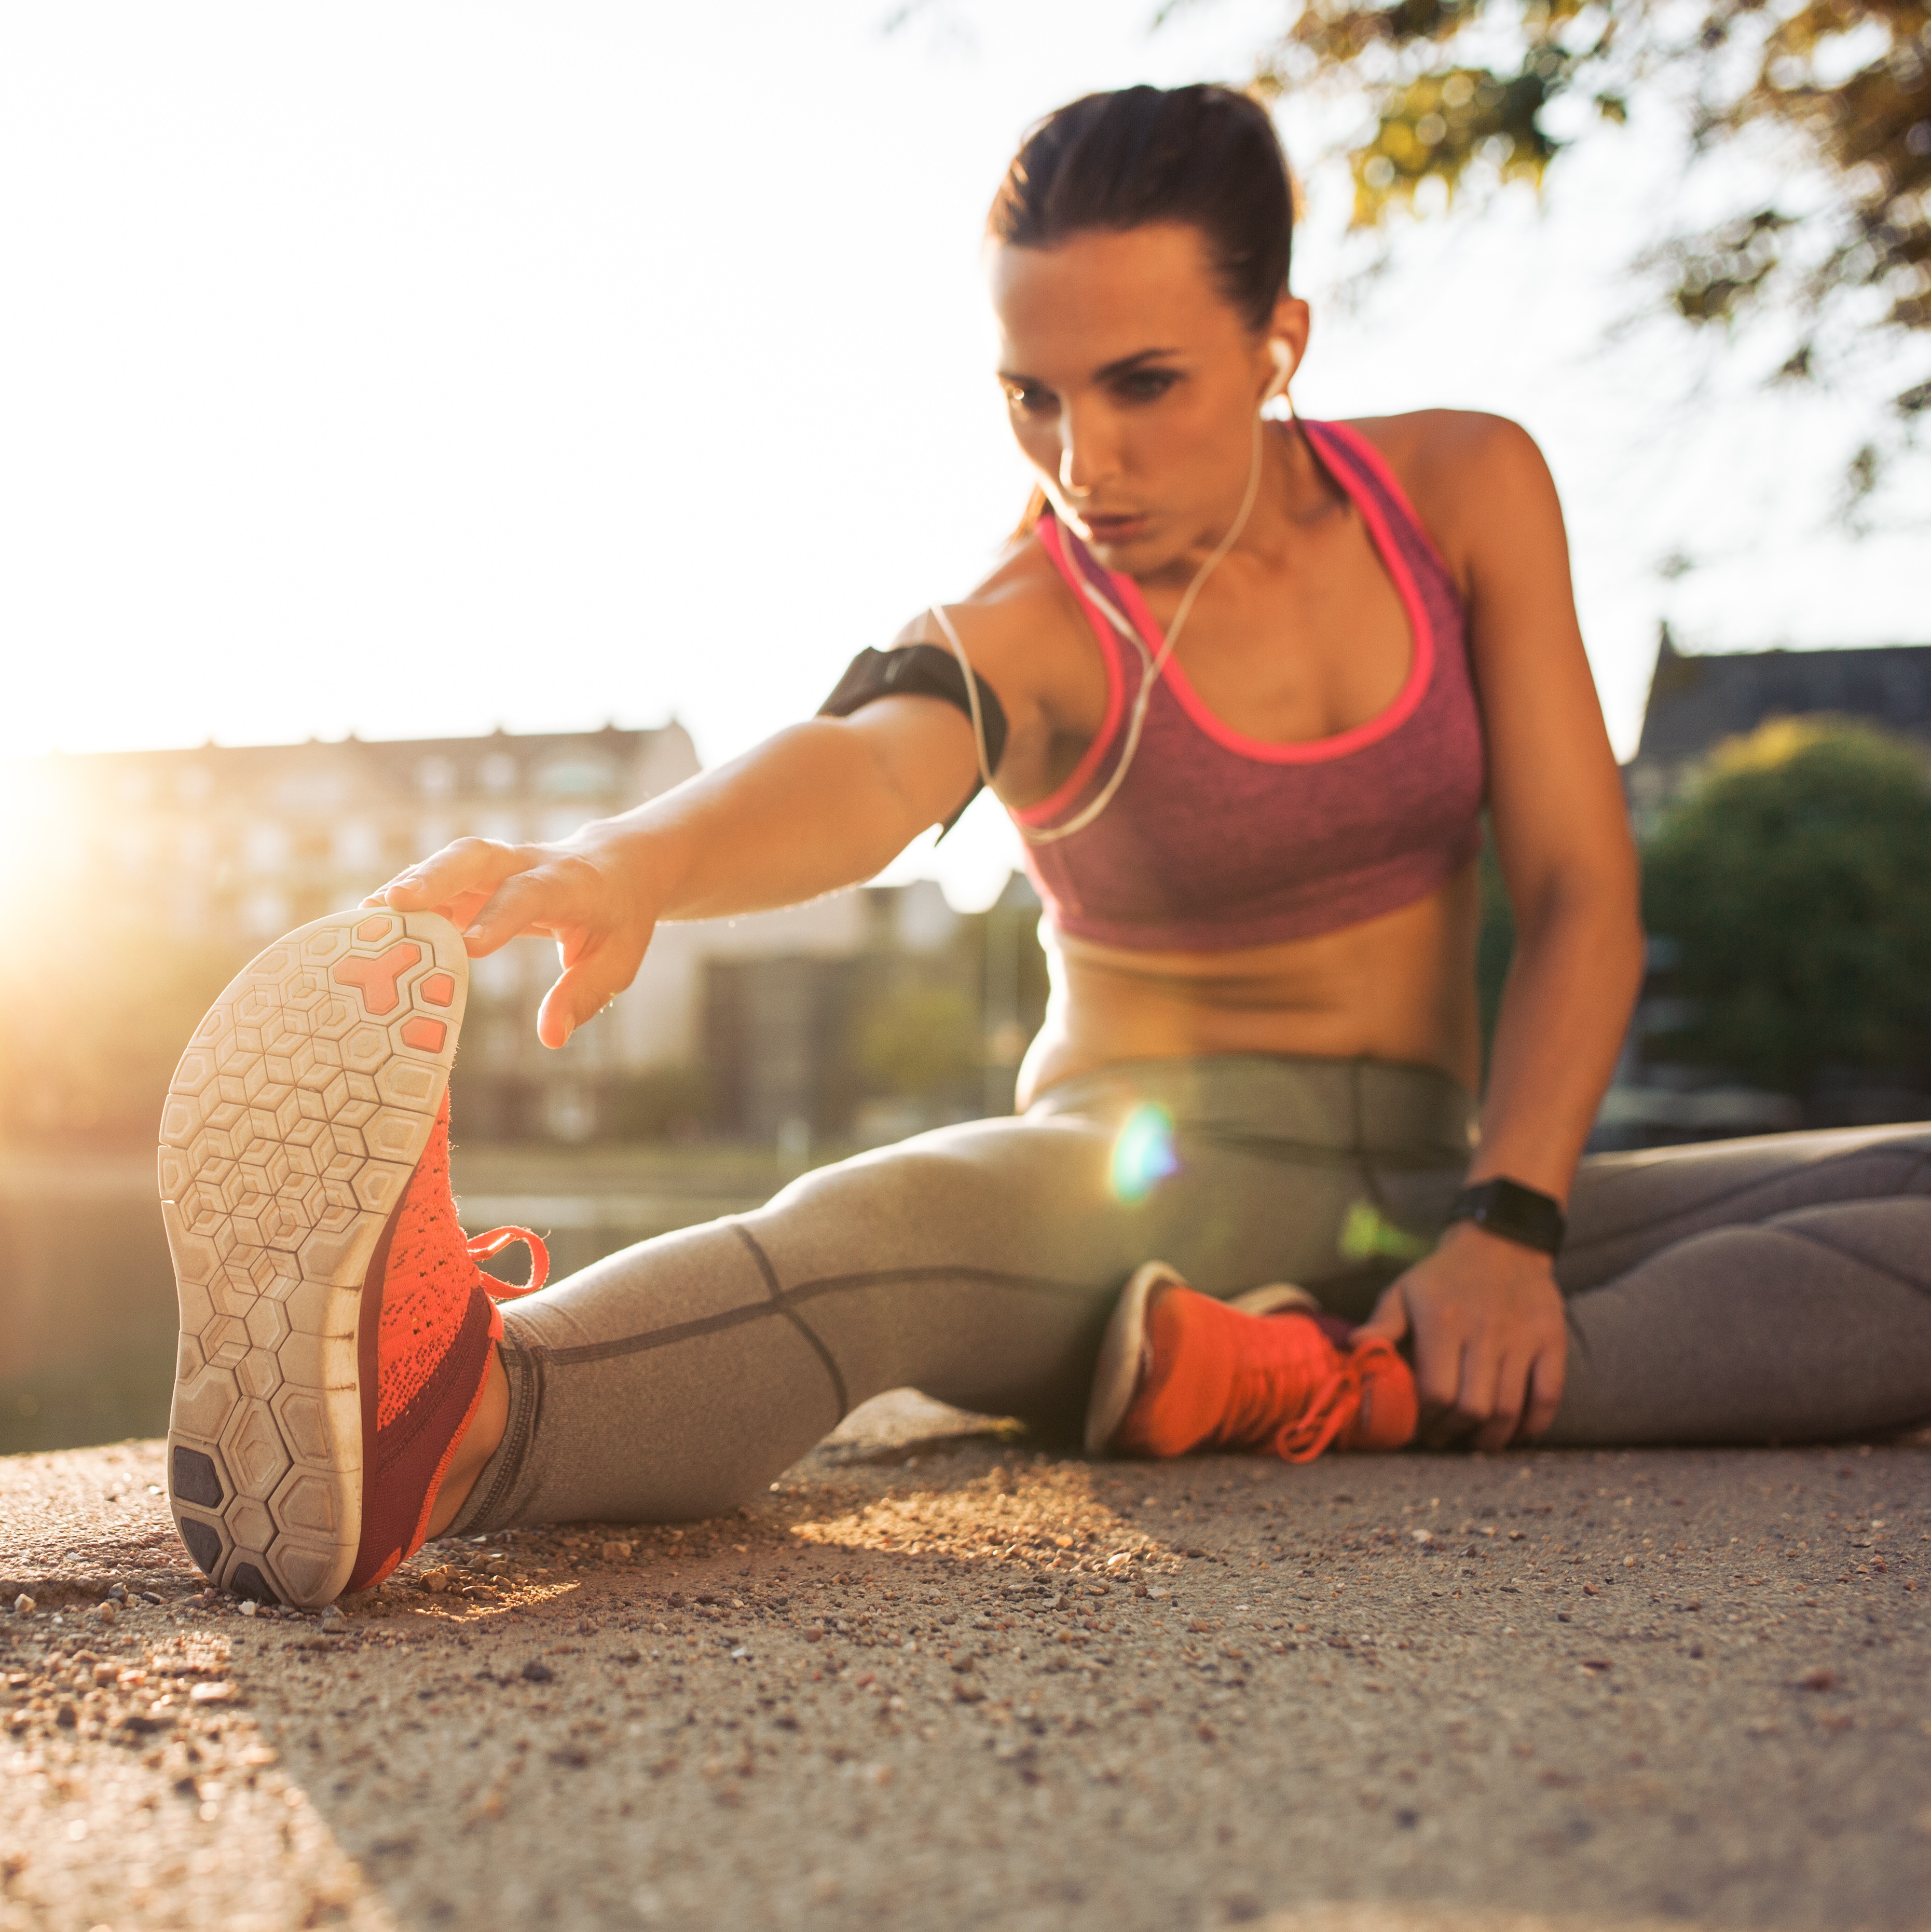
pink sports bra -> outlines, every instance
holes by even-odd
[[[1468,662],[1465,610],[1450,575],[1380,453],[1357,432],[1337,424],[1304,423],[1312,448],[1358,509],[1407,612],[1412,639],[1411,666],[1399,694],[1382,713],[1344,734],[1305,742],[1275,743],[1246,737],[1213,716],[1193,689],[1177,659],[1170,659],[1152,695],[1138,753],[1114,796],[1093,822],[1056,843],[1025,844],[1026,864],[1054,926],[1070,935],[1134,950],[1203,952],[1254,946],[1330,932],[1402,907],[1434,891],[1476,856],[1487,786],[1484,738]],[[1048,514],[1037,527],[1047,554],[1078,595],[1083,576],[1131,620],[1146,653],[1128,650],[1111,624],[1081,595],[1105,665],[1109,697],[1101,730],[1064,784],[1036,806],[1012,814],[1024,828],[1042,830],[1075,816],[1115,770],[1132,700],[1162,637],[1135,583],[1102,566],[1084,544]]]

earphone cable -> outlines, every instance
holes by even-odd
[[[1037,845],[1056,842],[1090,825],[1116,795],[1135,759],[1156,685],[1177,646],[1183,627],[1205,581],[1239,540],[1258,500],[1263,466],[1263,417],[1256,412],[1249,472],[1240,508],[1231,527],[1195,574],[1184,592],[1157,656],[1150,656],[1142,638],[1121,612],[1089,581],[1084,569],[1078,572],[1079,592],[1141,653],[1142,676],[1119,759],[1101,792],[1073,819],[1059,826],[1036,830],[1014,821],[1024,841]],[[956,629],[943,609],[935,604],[929,609],[963,670],[982,779],[989,790],[994,785],[976,675]]]

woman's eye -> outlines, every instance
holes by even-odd
[[[1049,392],[1033,386],[1009,386],[1006,390],[1009,406],[1017,412],[1027,414],[1040,413],[1051,406],[1051,400]]]
[[[1140,402],[1156,400],[1168,393],[1178,378],[1174,372],[1158,370],[1137,371],[1121,378],[1117,386],[1117,392],[1128,400]]]

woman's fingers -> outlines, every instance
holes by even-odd
[[[1530,1395],[1521,1432],[1525,1437],[1540,1436],[1553,1424],[1565,1384],[1567,1332],[1545,1348],[1535,1358],[1530,1378]]]
[[[1531,1364],[1528,1359],[1505,1355],[1497,1362],[1489,1412],[1474,1434],[1473,1447],[1481,1450],[1500,1450],[1515,1438],[1528,1396]]]
[[[456,841],[397,875],[367,901],[400,910],[427,910],[482,904],[514,873],[527,868],[535,858],[531,849],[469,836]]]
[[[466,837],[400,874],[363,903],[406,910],[438,910],[459,926],[470,957],[485,957],[526,932],[541,932],[556,939],[565,968],[541,1004],[537,1030],[545,1045],[556,1048],[633,982],[649,938],[649,926],[636,933],[610,879],[581,853],[552,847],[518,845]]]
[[[1409,1313],[1401,1282],[1398,1280],[1381,1294],[1369,1319],[1361,1324],[1357,1333],[1378,1334],[1385,1337],[1392,1343],[1398,1343],[1408,1335],[1411,1325]]]
[[[1415,1372],[1423,1438],[1432,1447],[1445,1446],[1462,1432],[1456,1411],[1464,1376],[1465,1342],[1458,1334],[1418,1330]]]
[[[570,953],[571,962],[545,995],[539,1010],[537,1031],[544,1046],[562,1048],[577,1028],[595,1016],[634,981],[645,948],[607,939]]]
[[[606,883],[594,867],[574,854],[538,854],[525,848],[523,856],[534,862],[508,874],[463,923],[464,940],[471,957],[485,956],[523,932],[535,931],[555,936],[569,956],[610,927],[616,914]]]

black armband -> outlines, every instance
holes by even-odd
[[[817,715],[844,718],[880,699],[901,694],[935,698],[952,705],[970,721],[973,710],[964,671],[956,656],[947,649],[924,643],[883,652],[868,647],[856,656]],[[975,674],[986,771],[996,774],[1005,748],[1008,728],[1002,706],[990,686]],[[944,826],[948,832],[984,784],[982,777]]]

